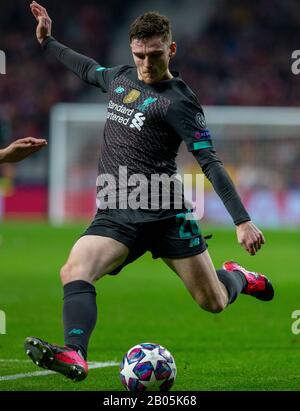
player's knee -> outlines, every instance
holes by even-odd
[[[219,297],[215,297],[213,298],[207,298],[205,299],[201,298],[197,299],[197,301],[201,308],[209,312],[214,313],[219,313],[223,311],[226,307],[227,303],[223,298]]]
[[[81,279],[81,272],[80,265],[75,263],[68,262],[61,268],[60,272],[60,276],[62,284],[64,285],[72,281],[76,280]]]
[[[226,304],[222,301],[219,301],[212,303],[209,308],[209,312],[217,314],[217,313],[221,313],[226,308]]]

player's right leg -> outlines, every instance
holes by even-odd
[[[25,349],[30,358],[39,366],[56,371],[75,381],[80,381],[86,377],[88,370],[86,359],[87,353],[88,341],[96,323],[97,316],[96,291],[93,282],[108,273],[114,270],[124,262],[128,255],[129,249],[125,244],[112,238],[95,235],[87,235],[80,238],[73,247],[66,263],[61,270],[61,278],[64,288],[64,300],[63,313],[65,346],[58,346],[34,337],[28,337],[25,341]]]

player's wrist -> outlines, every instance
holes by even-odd
[[[6,150],[2,149],[0,151],[0,163],[2,163],[5,157],[5,151]]]
[[[11,153],[9,147],[10,146],[6,147],[7,148],[1,150],[0,157],[0,163],[4,163],[12,161],[11,160]]]
[[[242,226],[251,222],[251,219],[249,218],[245,219],[244,221],[244,219],[241,221],[235,222],[236,227],[238,227]]]
[[[38,39],[39,42],[43,49],[44,48],[45,48],[51,39],[53,39],[53,38],[50,34],[48,35],[42,37],[44,38],[40,38],[40,40]]]

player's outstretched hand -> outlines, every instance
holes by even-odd
[[[51,36],[51,33],[52,21],[49,16],[46,9],[36,2],[34,0],[30,5],[31,11],[36,19],[38,23],[36,31],[36,36],[39,43],[43,43],[42,42],[47,36]]]
[[[9,162],[11,163],[20,161],[39,150],[47,145],[47,141],[43,139],[38,139],[31,137],[27,137],[22,139],[19,139],[13,142],[7,147],[1,150],[0,151],[0,163]]]
[[[236,229],[237,237],[239,244],[243,246],[247,252],[251,255],[255,255],[261,247],[261,245],[265,243],[265,239],[262,232],[251,222],[253,221],[248,221],[238,225]]]

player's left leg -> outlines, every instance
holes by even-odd
[[[269,301],[273,299],[274,291],[270,282],[264,275],[246,270],[245,268],[234,262],[225,262],[222,269],[216,271],[207,250],[202,253],[194,256],[180,259],[163,259],[167,264],[182,280],[188,290],[197,303],[204,309],[211,312],[216,313],[223,311],[227,305],[233,303],[237,298],[240,293],[247,294],[263,301]]]
[[[273,298],[274,292],[272,285],[266,277],[260,274],[249,271],[236,263],[232,262],[225,262],[222,269],[216,270],[207,250],[207,246],[205,241],[200,232],[198,222],[191,217],[191,213],[181,213],[177,216],[163,221],[158,221],[152,224],[149,237],[150,239],[150,248],[154,258],[161,257],[168,265],[181,278],[191,295],[203,309],[214,313],[221,312],[227,305],[232,303],[236,300],[240,293],[248,294],[261,300],[268,301]],[[159,232],[159,238],[156,236]]]
[[[214,266],[207,250],[201,253],[190,257],[180,258],[163,258],[167,265],[179,276],[194,299],[203,309],[213,313],[218,313],[224,310],[226,306],[236,300],[246,284],[244,277],[238,273],[237,275],[231,272],[223,270],[215,270]]]

